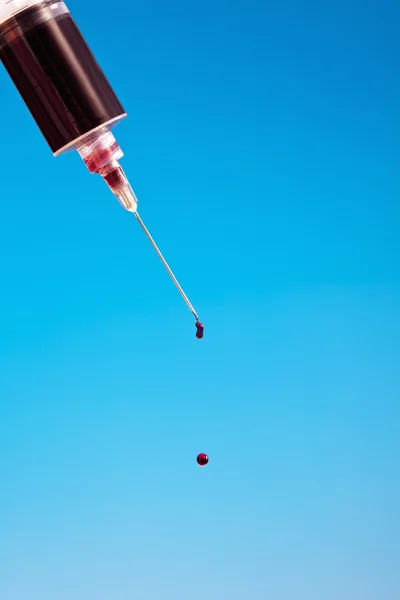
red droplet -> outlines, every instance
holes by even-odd
[[[208,456],[204,453],[200,453],[197,457],[197,461],[198,465],[203,467],[207,465],[209,461],[209,460]]]
[[[204,328],[203,324],[198,321],[196,323],[197,332],[196,333],[196,338],[198,339],[202,339],[204,334]]]

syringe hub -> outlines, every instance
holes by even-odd
[[[128,181],[128,180],[122,168],[117,161],[114,161],[99,171],[99,174],[103,177],[110,189],[118,200],[122,207],[130,212],[135,213],[137,212],[137,206],[138,202],[134,192]]]
[[[91,173],[97,173],[101,175],[123,208],[134,213],[137,211],[137,199],[119,162],[123,155],[123,153],[113,134],[106,128],[86,137],[77,147],[78,152]]]

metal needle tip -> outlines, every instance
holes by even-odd
[[[199,318],[195,310],[173,273],[153,239],[143,222],[137,211],[135,211],[134,214],[141,227],[155,250],[174,283],[188,307],[194,316],[197,322],[199,322]]]

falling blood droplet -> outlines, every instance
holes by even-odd
[[[196,323],[197,332],[196,333],[196,338],[198,339],[202,339],[204,334],[204,328],[203,324],[198,321]]]
[[[208,456],[204,453],[200,453],[197,457],[197,462],[199,466],[203,467],[207,465],[209,461],[209,460]]]

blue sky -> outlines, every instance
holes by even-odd
[[[0,597],[4,600],[115,600],[243,600],[368,600],[396,600],[400,593],[399,459],[400,393],[400,229],[399,9],[394,1],[270,2],[120,2],[112,25],[109,3],[71,0],[68,6],[130,115],[114,132],[125,153],[122,163],[138,195],[141,214],[206,325],[205,340],[197,342],[193,320],[131,214],[123,211],[99,178],[89,175],[75,153],[54,159],[4,70],[0,71],[3,117],[0,155],[3,171],[0,263],[2,283],[0,298]],[[210,455],[209,467],[199,470],[195,458],[202,450]]]

